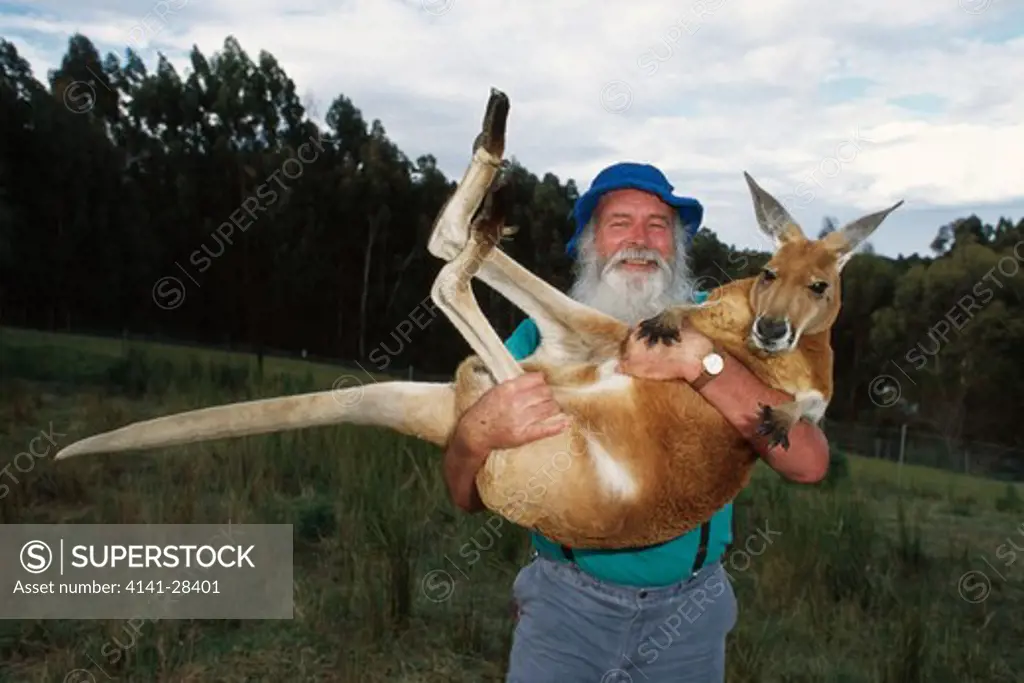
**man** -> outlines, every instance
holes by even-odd
[[[614,551],[568,550],[533,532],[535,559],[518,574],[513,589],[519,617],[513,640],[507,683],[557,683],[723,682],[725,639],[737,619],[736,598],[720,561],[732,540],[732,506],[730,502],[701,528],[656,547]],[[704,210],[696,199],[676,196],[662,172],[647,164],[619,163],[603,170],[575,205],[576,232],[566,250],[576,257],[576,277],[570,296],[633,325],[675,303],[706,296],[692,293],[686,248],[700,224]],[[474,476],[492,450],[512,448],[563,430],[567,422],[539,373],[531,373],[498,385],[479,399],[460,419],[444,457],[445,478],[453,501],[466,512],[483,510]],[[720,373],[697,390],[747,438],[766,463],[790,480],[807,483],[819,481],[828,469],[828,444],[819,429],[802,422],[790,431],[790,449],[766,448],[767,439],[756,435],[758,403],[776,405],[789,399],[765,385],[736,360],[721,353],[725,364]],[[677,344],[648,347],[633,334],[619,369],[635,376],[694,382],[702,373],[702,359],[712,351],[710,340],[688,327]],[[540,342],[536,326],[528,318],[505,343],[517,360],[529,356]]]

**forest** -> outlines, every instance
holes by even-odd
[[[102,57],[88,37],[75,34],[58,68],[41,78],[9,42],[0,39],[0,115],[6,131],[0,143],[0,325],[117,336],[129,334],[273,354],[300,354],[359,362],[367,370],[447,375],[470,349],[429,302],[429,287],[441,264],[424,247],[434,217],[455,186],[429,154],[411,160],[387,137],[384,112],[365,113],[343,93],[333,98],[321,127],[312,121],[295,84],[269,52],[252,58],[232,36],[211,56],[193,48],[187,73],[178,73],[165,57],[149,67],[131,50]],[[930,255],[891,259],[868,250],[855,256],[843,273],[843,309],[833,334],[836,391],[827,419],[869,425],[909,424],[955,442],[976,440],[1013,448],[1024,447],[1024,435],[1014,428],[1024,397],[1024,217],[985,224],[972,214],[937,227]],[[512,157],[508,164],[517,196],[511,224],[519,229],[502,247],[538,275],[565,290],[573,273],[563,248],[572,231],[570,211],[579,191],[575,180],[531,172]],[[704,225],[692,244],[692,269],[701,282],[718,283],[756,273],[769,256],[720,242],[712,225]],[[519,311],[481,284],[477,296],[499,333],[508,335],[521,318]],[[836,220],[823,215],[821,226],[803,226],[816,236],[836,227]]]

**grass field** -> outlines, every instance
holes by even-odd
[[[124,621],[0,621],[0,681],[85,683],[89,677],[65,678],[73,669],[87,669],[97,681],[458,681],[501,681],[513,626],[509,616],[510,587],[517,570],[527,559],[526,533],[488,515],[463,515],[447,501],[436,448],[378,430],[334,427],[140,453],[86,457],[58,463],[45,456],[17,477],[0,503],[2,523],[294,523],[295,619],[288,621],[214,620],[147,622],[133,632]],[[839,459],[828,482],[811,488],[785,484],[764,468],[736,503],[735,550],[725,561],[739,598],[739,622],[728,643],[729,682],[953,683],[1024,680],[1024,491],[1018,486],[906,465],[898,476],[893,464],[850,455]],[[43,429],[60,433],[58,446],[135,420],[224,402],[328,388],[350,369],[268,357],[261,378],[251,356],[0,328],[0,468]],[[455,581],[446,600],[424,589],[424,578],[444,569]],[[775,533],[770,544],[749,542],[767,527]]]

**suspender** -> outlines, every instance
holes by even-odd
[[[702,568],[707,555],[708,546],[710,535],[710,520],[701,525],[699,548],[693,563],[692,574],[696,574]]]
[[[698,550],[695,557],[691,572],[695,574],[702,569],[707,556],[708,545],[710,537],[710,530],[711,522],[710,519],[700,527],[700,537]],[[560,548],[565,558],[571,562],[575,562],[575,556],[572,549],[566,545],[561,545]]]

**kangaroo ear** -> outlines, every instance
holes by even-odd
[[[858,246],[866,240],[880,225],[889,214],[902,205],[905,201],[901,200],[889,208],[865,216],[846,225],[841,229],[828,234],[823,240],[826,247],[837,256],[837,268],[841,271],[853,256]]]
[[[786,242],[799,241],[806,239],[799,225],[773,196],[758,185],[748,173],[744,171],[744,175],[752,196],[756,219],[761,229],[772,239],[776,249]]]

